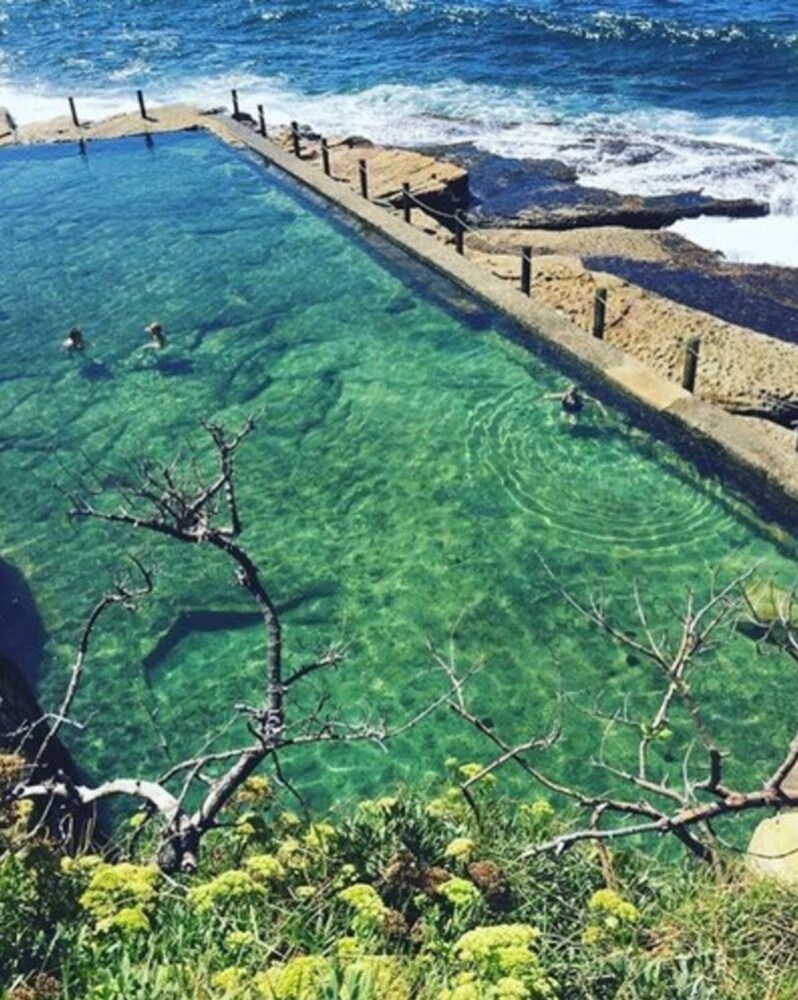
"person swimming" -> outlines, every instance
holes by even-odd
[[[85,349],[86,345],[82,332],[78,327],[73,327],[69,332],[66,339],[63,341],[62,346],[66,351],[81,351]]]
[[[152,323],[145,327],[145,332],[149,334],[150,338],[150,343],[145,346],[151,349],[160,349],[164,347],[166,343],[166,337],[161,323]]]
[[[577,385],[571,385],[560,398],[561,406],[564,414],[575,417],[584,409],[585,401]]]
[[[560,403],[562,416],[570,423],[576,423],[578,416],[584,411],[586,402],[595,403],[605,416],[606,410],[600,401],[584,392],[575,384],[571,384],[563,393],[550,393],[545,395],[543,399],[558,399]]]

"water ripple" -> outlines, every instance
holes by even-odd
[[[615,420],[594,410],[581,416],[579,423],[572,425],[561,418],[558,400],[529,398],[528,387],[520,385],[476,404],[469,414],[466,448],[470,473],[476,477],[489,469],[518,508],[561,536],[561,543],[594,551],[610,546],[637,552],[661,552],[680,549],[704,537],[719,514],[707,494],[686,487],[664,496],[656,485],[655,464],[643,448],[630,447],[630,433]]]

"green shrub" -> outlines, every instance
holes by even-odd
[[[470,805],[459,807],[449,785],[426,794],[407,792],[339,809],[331,819],[308,822],[282,812],[268,785],[254,785],[233,811],[231,824],[210,836],[197,877],[165,880],[143,855],[112,861],[90,855],[61,859],[47,844],[24,839],[16,816],[5,825],[0,863],[0,973],[7,988],[2,1000],[192,1000],[425,1000],[733,1000],[786,1000],[798,995],[798,892],[752,878],[735,859],[720,871],[627,848],[612,853],[581,845],[561,856],[521,857],[525,848],[563,828],[568,820],[543,800],[517,802],[504,798],[500,784],[484,783]],[[242,833],[242,805],[248,830]]]

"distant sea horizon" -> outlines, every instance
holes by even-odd
[[[156,0],[49,0],[44,4],[0,0],[0,101],[20,124],[65,113],[67,95],[74,95],[85,117],[99,117],[135,107],[135,90],[142,87],[153,104],[185,101],[207,107],[230,106],[230,89],[236,87],[244,110],[263,102],[270,121],[298,120],[328,134],[362,134],[378,142],[414,147],[468,142],[498,156],[559,159],[575,169],[580,183],[628,194],[655,195],[697,190],[722,198],[754,198],[771,208],[763,220],[701,220],[681,226],[683,233],[738,260],[798,266],[798,15],[789,0],[613,0],[609,2],[524,0],[209,0],[202,4]]]

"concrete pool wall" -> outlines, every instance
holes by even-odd
[[[738,485],[769,513],[791,525],[798,522],[798,456],[788,432],[770,436],[764,428],[703,401],[673,383],[665,380],[617,348],[593,337],[551,309],[539,305],[471,261],[407,223],[399,215],[367,200],[348,186],[324,175],[319,163],[305,161],[286,152],[280,145],[231,120],[227,125],[234,136],[277,168],[503,313],[521,326],[531,340],[552,350],[567,367],[572,367],[583,377],[600,380],[625,401],[652,430],[682,438],[687,454],[713,466],[717,474],[725,464],[733,484]]]
[[[668,440],[684,455],[749,496],[761,514],[791,526],[798,525],[798,461],[793,434],[789,430],[731,414],[688,393],[616,347],[594,338],[552,309],[542,306],[494,275],[412,224],[408,225],[399,213],[364,198],[346,182],[325,175],[319,161],[294,157],[277,142],[260,136],[254,129],[223,114],[176,106],[172,108],[158,107],[145,123],[138,114],[121,115],[77,128],[65,118],[29,126],[0,137],[0,146],[21,142],[74,141],[205,127],[227,143],[248,148],[304,187],[507,316],[518,325],[523,340],[555,355],[566,371],[596,387],[602,386],[635,415],[635,420]]]

